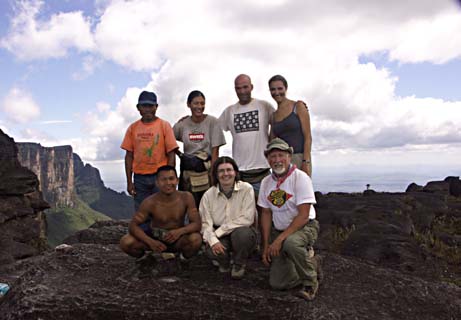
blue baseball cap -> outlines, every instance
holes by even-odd
[[[155,93],[154,92],[142,91],[140,95],[139,95],[137,107],[141,105],[157,105],[157,97]]]

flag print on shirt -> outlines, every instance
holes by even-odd
[[[259,111],[257,110],[253,110],[255,111],[251,111],[243,113],[238,114],[234,114],[234,126],[236,133],[248,132],[251,131],[259,131]]]

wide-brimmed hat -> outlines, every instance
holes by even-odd
[[[140,95],[139,95],[137,107],[138,107],[141,105],[157,105],[157,97],[155,93],[154,92],[142,91]]]
[[[275,149],[288,152],[291,154],[293,154],[293,148],[288,145],[285,141],[279,138],[275,138],[269,142],[266,147],[266,150],[264,151],[264,155],[267,157],[270,152],[271,151]]]

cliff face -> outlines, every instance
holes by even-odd
[[[43,199],[38,187],[39,183],[36,175],[31,171],[21,166],[18,160],[17,153],[18,151],[14,140],[6,135],[0,129],[0,241],[0,265],[9,263],[15,260],[38,254],[46,248],[46,223],[43,210],[50,207]]]
[[[131,218],[133,211],[133,204],[132,199],[123,193],[119,193],[106,187],[101,178],[99,170],[93,167],[89,164],[84,164],[80,157],[76,154],[72,152],[72,146],[44,147],[36,143],[17,143],[19,151],[19,160],[21,164],[36,173],[39,178],[40,184],[40,188],[46,201],[50,203],[53,208],[75,208],[77,205],[77,197],[87,204],[94,210],[98,211],[114,219],[122,219]]]
[[[17,145],[19,150],[18,157],[21,164],[34,172],[39,178],[40,184],[40,188],[43,194],[44,199],[54,207],[74,207],[74,167],[72,148],[71,146],[61,146],[48,148],[36,143],[18,143]]]
[[[134,211],[132,198],[123,193],[119,193],[105,186],[102,180],[98,169],[93,167],[89,164],[84,164],[78,155],[74,153],[73,155],[74,163],[75,187],[77,195],[93,209],[102,213],[114,219],[130,219]]]

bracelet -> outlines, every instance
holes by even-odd
[[[308,160],[303,159],[302,162],[304,163],[308,163],[306,164],[312,163],[310,162],[312,161]]]

